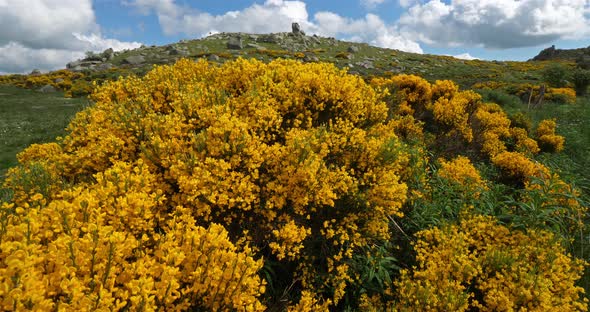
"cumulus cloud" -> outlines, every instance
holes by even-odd
[[[351,19],[342,17],[337,14],[330,12],[319,12],[314,15],[314,22],[310,28],[317,33],[324,36],[341,37],[346,40],[366,42],[376,46],[401,50],[409,52],[421,53],[423,52],[418,43],[404,36],[393,26],[389,26],[378,16],[374,14],[368,14],[362,19]]]
[[[448,4],[438,0],[432,0],[425,3],[412,6],[398,21],[398,26],[401,31],[410,34],[419,41],[429,44],[444,46],[456,46],[467,45],[501,49],[532,46],[543,44],[559,39],[572,39],[586,36],[590,34],[590,0],[523,0],[519,1],[507,0],[453,0]]]
[[[370,9],[374,9],[375,8],[379,5],[383,4],[386,0],[361,0],[361,4],[366,7]]]
[[[9,73],[21,73],[29,71],[34,68],[45,70],[64,68],[66,63],[72,60],[83,56],[85,51],[99,51],[112,47],[116,49],[123,49],[136,47],[141,44],[134,42],[123,42],[113,39],[104,38],[100,33],[100,28],[96,23],[91,0],[65,0],[55,1],[33,0],[2,0],[0,4],[0,72]]]
[[[254,4],[240,11],[229,11],[219,15],[214,15],[178,5],[172,0],[136,0],[126,1],[127,5],[134,6],[144,13],[154,11],[164,32],[168,35],[183,33],[190,35],[203,36],[213,32],[242,32],[257,33],[280,32],[290,30],[291,22],[298,22],[304,27],[308,25],[308,15],[305,2],[301,1],[268,0],[263,4]]]
[[[418,2],[418,0],[399,0],[399,5],[404,8],[410,7]]]
[[[332,12],[317,12],[311,19],[308,13],[305,2],[301,1],[268,0],[262,4],[256,3],[239,11],[229,11],[219,15],[213,15],[209,13],[181,7],[172,0],[136,0],[125,2],[129,5],[133,6],[145,13],[154,12],[157,16],[163,31],[169,35],[181,33],[191,36],[201,37],[210,33],[227,32],[265,33],[290,31],[292,22],[298,22],[304,31],[310,34],[314,33],[320,35],[338,37],[347,40],[367,42],[377,46],[402,50],[412,52],[423,53],[419,44],[403,35],[393,26],[388,26],[379,16],[372,14],[367,14],[364,18],[356,19],[346,18]],[[376,5],[384,0],[370,0]]]
[[[63,68],[68,61],[82,57],[84,54],[83,52],[58,49],[33,49],[16,42],[10,42],[0,47],[0,74],[15,73],[22,73],[29,72],[35,68],[45,70],[60,68]]]
[[[463,54],[454,55],[452,56],[458,59],[469,60],[474,60],[479,59],[479,58],[472,56],[468,53],[461,53]]]

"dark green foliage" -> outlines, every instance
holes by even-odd
[[[545,82],[549,84],[549,86],[554,87],[560,88],[561,87],[565,87],[569,78],[569,73],[568,68],[561,64],[557,63],[553,63],[545,68],[542,72],[542,75]]]
[[[521,106],[522,102],[518,97],[504,92],[499,90],[479,89],[481,90],[475,90],[481,95],[484,102],[488,102],[495,103],[499,105],[504,109],[510,112],[511,111],[516,110]]]
[[[584,96],[586,93],[587,89],[590,84],[590,70],[579,68],[578,68],[573,71],[572,76],[572,82],[574,86],[576,93],[577,96]]]
[[[518,112],[510,116],[511,124],[511,126],[526,129],[527,133],[531,133],[532,126],[532,122],[529,116],[528,116],[522,112]]]

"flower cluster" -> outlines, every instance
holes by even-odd
[[[231,310],[236,308],[259,311],[265,308],[257,299],[264,290],[264,285],[256,273],[263,261],[253,259],[247,246],[239,248],[230,242],[227,231],[220,225],[212,224],[207,228],[197,226],[187,209],[178,206],[169,213],[157,178],[142,161],[133,164],[118,162],[106,171],[95,175],[95,183],[77,186],[59,193],[54,200],[47,200],[37,193],[25,205],[4,204],[1,211],[2,226],[0,230],[0,304],[3,310],[91,310],[108,311],[125,309],[154,311],[159,308],[170,310],[183,310],[201,307],[213,310]]]
[[[479,190],[487,188],[485,181],[481,177],[479,173],[468,158],[463,156],[459,156],[449,161],[445,161],[444,159],[439,159],[441,166],[437,173],[440,177],[449,181],[474,194]]]
[[[542,179],[548,178],[550,175],[549,169],[543,165],[529,158],[525,155],[519,152],[512,152],[504,151],[496,155],[491,159],[493,164],[500,168],[507,178],[519,183],[529,182],[531,177]]]
[[[539,142],[543,151],[555,152],[559,152],[563,150],[564,146],[565,138],[562,136],[555,134],[556,124],[555,120],[551,119],[541,121],[538,126],[536,131]]]
[[[419,233],[415,247],[418,266],[410,270],[403,270],[400,280],[396,282],[399,300],[395,306],[398,311],[468,311],[472,310],[497,311],[531,310],[536,311],[586,311],[587,303],[583,296],[583,289],[575,285],[575,281],[582,275],[584,266],[582,260],[572,260],[565,255],[562,247],[554,241],[552,234],[542,231],[530,230],[526,234],[497,224],[492,217],[475,216],[463,220],[460,224],[426,230]]]
[[[576,93],[574,89],[572,88],[565,87],[563,88],[549,88],[546,97],[547,100],[552,101],[565,103],[570,104],[574,104],[576,101]]]
[[[295,259],[302,248],[304,247],[302,243],[307,236],[311,234],[311,230],[302,226],[298,227],[292,220],[283,226],[272,232],[278,242],[273,242],[269,243],[269,247],[276,253],[279,260],[286,258]]]
[[[474,114],[474,122],[477,134],[476,137],[481,148],[482,153],[492,157],[506,150],[507,149],[504,141],[510,137],[510,120],[506,114],[499,105],[492,103],[487,103],[480,106]]]
[[[537,154],[540,150],[537,141],[529,137],[528,133],[525,129],[518,127],[510,127],[510,136],[514,141],[516,151],[522,152],[528,154]]]

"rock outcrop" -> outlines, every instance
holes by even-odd
[[[227,43],[227,48],[230,49],[235,50],[239,50],[243,49],[243,45],[242,38],[239,36],[232,37],[234,36],[230,37]]]
[[[128,57],[127,57],[121,62],[124,64],[135,65],[139,65],[145,63],[145,58],[141,55],[133,55]]]
[[[537,55],[528,61],[538,61],[561,60],[566,60],[575,61],[579,63],[583,63],[585,58],[586,59],[590,58],[590,46],[585,48],[571,49],[556,49],[555,45],[552,46],[543,50]]]
[[[305,32],[302,31],[299,24],[297,23],[292,23],[292,33],[295,35],[300,35],[305,36]]]

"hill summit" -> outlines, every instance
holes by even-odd
[[[543,50],[537,55],[528,61],[540,61],[563,60],[576,61],[579,65],[586,64],[586,66],[581,66],[590,68],[590,46],[584,48],[568,49],[556,49],[555,44]]]

